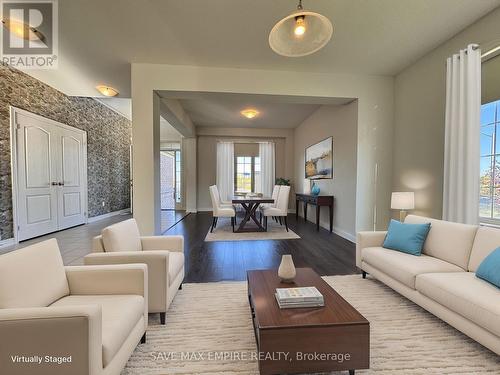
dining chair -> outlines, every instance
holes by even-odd
[[[279,189],[278,198],[277,198],[275,207],[265,207],[262,212],[264,219],[264,225],[267,231],[267,225],[268,217],[278,217],[281,225],[283,218],[287,232],[289,231],[287,222],[288,206],[289,196],[290,190],[290,186],[281,186]]]
[[[278,197],[280,189],[280,185],[274,185],[271,197],[272,198],[274,202],[272,203],[266,203],[262,204],[259,208],[260,216],[260,221],[262,224],[263,210],[267,207],[276,207]],[[276,221],[277,221],[277,218],[273,217]]]
[[[217,185],[213,185],[214,189],[215,187],[216,196],[218,200],[220,206],[225,208],[228,207],[233,207],[232,203],[227,201],[223,201],[221,197],[220,192],[218,189]]]
[[[219,197],[218,190],[216,185],[209,186],[209,188],[213,209],[213,218],[212,225],[210,230],[211,234],[216,227],[217,223],[219,217],[231,217],[231,222],[233,233],[234,231],[236,214],[235,210],[232,206],[222,205]]]

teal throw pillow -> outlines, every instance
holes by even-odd
[[[406,224],[395,220],[391,220],[386,237],[383,244],[384,248],[395,250],[417,256],[421,255],[422,249],[430,229],[431,225],[430,223],[422,224]]]

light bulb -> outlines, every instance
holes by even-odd
[[[296,22],[294,30],[294,34],[298,37],[303,36],[306,30],[306,29],[304,21],[304,16],[300,16],[296,18]]]
[[[257,116],[259,113],[260,112],[255,109],[253,109],[249,108],[249,109],[242,110],[240,113],[244,116],[249,119],[251,119]]]

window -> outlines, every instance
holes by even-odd
[[[481,110],[481,123],[480,146],[480,217],[482,222],[500,223],[500,100],[482,105]]]
[[[235,189],[236,193],[244,193],[255,192],[255,188],[260,186],[260,157],[244,156],[235,156]]]

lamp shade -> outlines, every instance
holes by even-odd
[[[414,200],[414,192],[394,192],[392,193],[391,202],[391,209],[397,209],[401,210],[414,209],[415,205]]]
[[[317,51],[326,45],[332,37],[333,32],[333,28],[332,24],[328,18],[320,14],[313,12],[301,10],[300,9],[277,22],[269,34],[269,44],[273,51],[283,56],[290,57],[297,57],[309,55]],[[301,20],[301,31],[297,33],[297,20]]]

